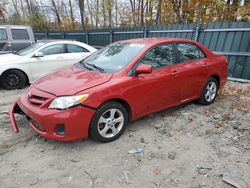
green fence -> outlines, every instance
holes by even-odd
[[[104,46],[115,41],[135,38],[156,37],[163,37],[186,38],[195,40],[204,45],[215,52],[223,54],[229,59],[229,77],[245,79],[250,80],[250,22],[237,22],[235,23],[226,23],[194,24],[175,24],[158,26],[139,28],[122,28],[104,29],[88,30],[66,31],[37,32],[34,34],[37,39],[51,38],[56,39],[71,39],[80,41],[95,46]]]

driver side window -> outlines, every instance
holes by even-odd
[[[53,44],[55,45],[51,45],[46,47],[39,52],[41,52],[45,55],[53,55],[58,54],[65,53],[65,51],[64,44]]]
[[[146,64],[150,65],[155,69],[165,66],[167,66],[175,64],[175,57],[174,50],[172,44],[161,44],[163,45],[159,45],[153,48],[145,54],[139,63],[142,64]]]

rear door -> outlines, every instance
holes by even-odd
[[[177,55],[178,63],[176,67],[178,74],[180,82],[180,85],[181,101],[184,102],[194,98],[197,98],[200,94],[200,92],[208,75],[207,62],[208,61],[205,54],[199,47],[192,43],[186,43],[182,42],[184,43],[175,43],[177,51]]]
[[[128,95],[133,96],[134,99],[133,102],[136,109],[136,114],[140,116],[145,114],[159,110],[167,107],[172,106],[179,102],[179,96],[180,92],[179,89],[179,85],[178,74],[176,74],[175,61],[176,63],[175,53],[174,49],[171,43],[159,45],[154,47],[145,54],[137,64],[147,64],[152,65],[154,71],[150,74],[144,74],[136,76],[132,76],[129,81],[130,81],[131,88],[128,88]]]
[[[35,80],[41,77],[58,69],[64,67],[68,65],[67,62],[67,61],[64,56],[65,56],[66,52],[66,45],[62,43],[58,44],[52,44],[40,50],[39,52],[42,52],[44,56],[42,57],[31,57],[30,60],[30,67],[33,78]]]

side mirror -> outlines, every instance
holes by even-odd
[[[137,75],[144,74],[148,74],[152,73],[152,66],[150,65],[144,64],[140,64],[136,69],[135,74]]]
[[[32,56],[36,58],[43,57],[44,57],[44,54],[41,52],[37,52]]]

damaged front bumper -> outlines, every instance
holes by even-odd
[[[11,107],[9,110],[9,116],[13,131],[18,134],[19,130],[19,127],[16,121],[14,114],[20,114],[26,116],[29,120],[29,126],[38,134],[46,138],[55,140],[64,141],[69,141],[81,139],[84,139],[88,137],[88,132],[89,126],[91,119],[95,112],[95,110],[83,107],[84,106],[79,106],[66,110],[53,110],[44,108],[40,108],[30,105],[26,98],[23,94]]]
[[[13,131],[16,133],[20,132],[19,131],[19,128],[16,122],[14,115],[14,113],[23,114],[24,114],[21,110],[17,104],[17,102],[15,102],[11,107],[9,110],[9,114],[10,120],[12,127]]]

